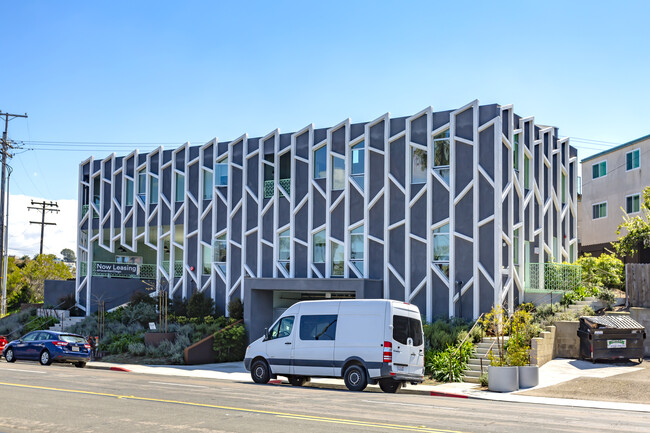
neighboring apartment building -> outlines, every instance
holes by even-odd
[[[611,243],[617,240],[616,230],[622,222],[625,213],[631,216],[638,215],[642,204],[642,192],[645,187],[650,186],[650,134],[589,157],[582,160],[582,196],[579,206],[579,230],[580,254],[589,253],[597,256],[606,251],[615,251]],[[630,260],[637,261],[638,257]]]
[[[132,290],[147,279],[173,296],[189,297],[196,289],[210,295],[221,312],[233,298],[243,299],[247,324],[267,323],[296,300],[345,297],[397,299],[416,304],[428,320],[441,316],[477,317],[497,302],[513,308],[522,298],[529,263],[574,259],[577,252],[577,151],[551,127],[535,125],[533,118],[516,116],[512,106],[480,105],[475,101],[456,110],[435,112],[430,107],[412,116],[392,118],[388,113],[368,123],[351,123],[349,119],[329,128],[308,127],[293,133],[272,132],[263,137],[251,138],[246,135],[225,143],[215,139],[203,145],[140,153],[136,150],[125,156],[111,155],[102,160],[88,159],[80,164],[77,298],[80,306],[94,310],[99,299],[110,299],[117,291]]]

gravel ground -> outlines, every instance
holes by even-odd
[[[640,370],[604,378],[595,378],[581,377],[556,385],[529,391],[516,393],[520,395],[588,400],[622,402],[645,404],[650,404],[650,360],[646,359],[642,364],[630,363],[615,364],[621,366],[632,365],[644,368]]]

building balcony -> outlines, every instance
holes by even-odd
[[[272,198],[274,195],[274,180],[265,180],[264,183],[264,198]],[[279,184],[287,193],[289,196],[291,192],[291,179],[289,178],[287,179],[280,179]]]

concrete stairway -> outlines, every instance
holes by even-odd
[[[499,351],[498,344],[495,337],[484,337],[481,342],[477,344],[475,353],[468,363],[467,368],[464,372],[464,382],[475,383],[479,383],[479,378],[482,372],[481,369],[481,360],[482,358],[483,371],[487,372],[487,368],[490,364],[490,360],[486,356],[490,349],[490,347],[495,357],[499,355]]]
[[[71,317],[69,310],[43,309],[38,309],[36,314],[40,317],[55,317],[60,321],[55,325],[50,327],[49,330],[61,332],[66,331],[72,326],[84,320],[86,317]]]
[[[589,306],[595,311],[605,307],[605,303],[599,300],[595,297],[585,297],[583,301],[578,301],[574,304],[568,306],[567,310],[577,313],[585,306]]]

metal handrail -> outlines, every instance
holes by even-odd
[[[470,336],[473,330],[478,324],[482,317],[483,317],[484,313],[481,313],[481,314],[474,323],[474,324],[470,329],[457,348],[451,355],[450,353],[449,362],[449,379],[451,382],[452,378],[452,359],[456,356],[458,352],[462,347],[466,341]]]
[[[479,358],[480,364],[481,374],[483,371],[483,359],[487,358],[487,357],[491,352],[493,348],[494,344],[498,342],[499,338],[497,335],[495,339],[492,343],[486,352],[483,356]],[[509,316],[507,320],[503,323],[503,328],[505,328],[510,320],[511,320],[513,316]],[[502,347],[501,346],[499,355],[501,358],[504,354],[500,352],[506,349]]]

